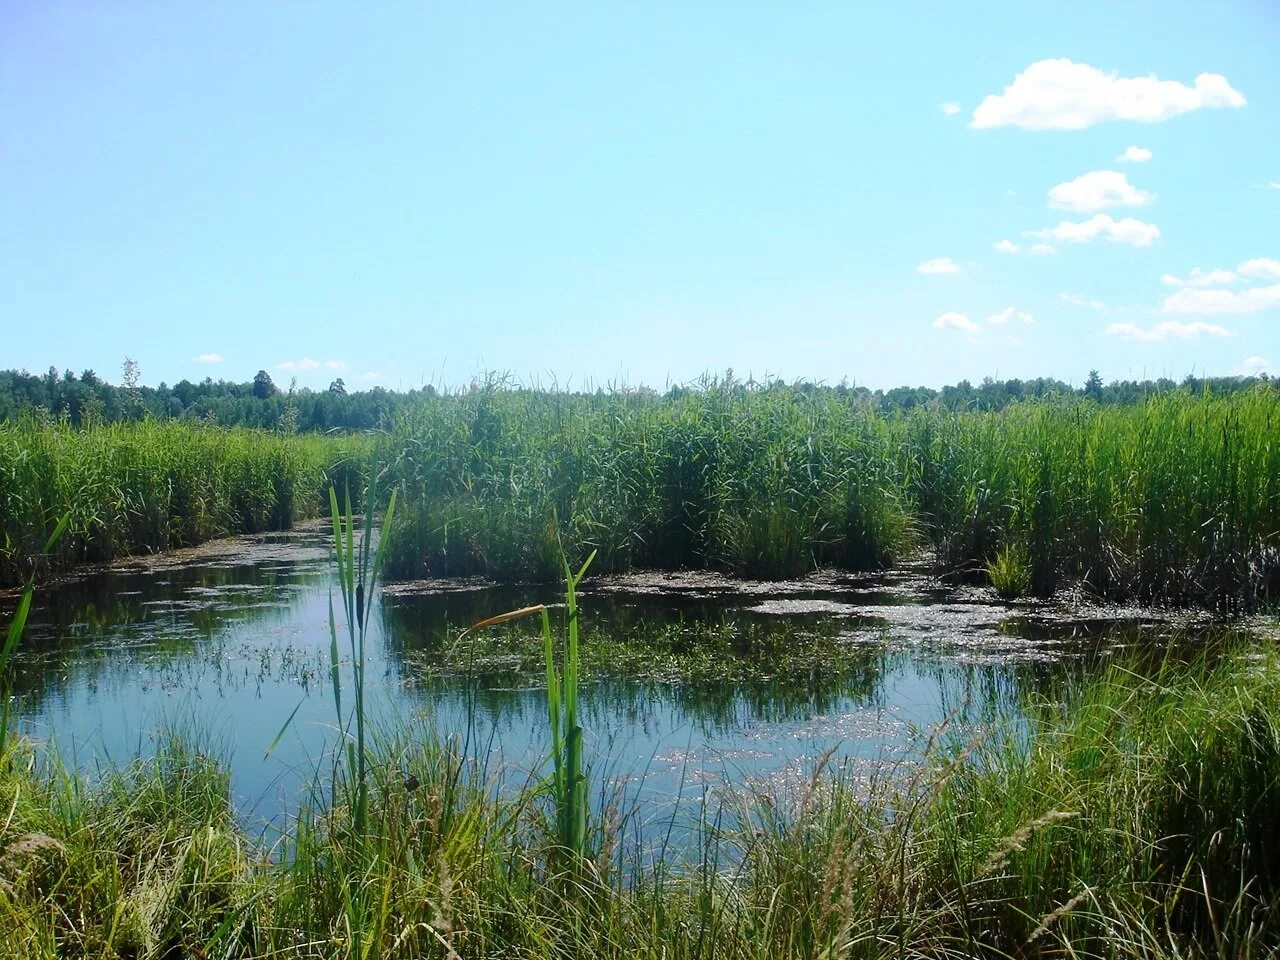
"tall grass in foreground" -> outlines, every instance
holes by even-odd
[[[924,409],[886,417],[861,408],[853,394],[711,383],[705,389],[661,398],[632,393],[580,395],[484,387],[468,393],[424,399],[381,443],[407,498],[388,545],[388,573],[396,578],[475,574],[501,579],[557,579],[561,545],[578,561],[594,550],[602,570],[709,568],[766,578],[798,576],[820,566],[877,570],[924,546],[954,575],[982,580],[996,570],[1006,593],[1046,595],[1073,583],[1101,596],[1164,603],[1202,603],[1228,612],[1256,608],[1280,591],[1280,392],[1271,384],[1223,398],[1175,391],[1130,407],[1101,407],[1088,400],[1031,401],[991,413]]]
[[[368,443],[358,438],[297,437],[252,430],[230,430],[207,425],[151,421],[84,428],[33,422],[0,422],[0,585],[21,583],[29,574],[48,535],[63,516],[69,517],[66,532],[45,562],[55,567],[194,545],[219,536],[287,528],[295,519],[318,514],[329,475],[350,474],[349,464]]]
[[[345,767],[336,759],[331,781],[330,804],[349,808],[349,822],[342,832],[348,839],[349,857],[342,859],[343,907],[349,939],[349,953],[353,960],[364,960],[371,926],[371,906],[368,896],[370,862],[366,845],[370,830],[370,783],[367,733],[369,713],[366,701],[367,627],[383,559],[384,540],[373,549],[373,516],[376,505],[377,472],[370,469],[368,487],[362,501],[364,505],[363,528],[357,543],[356,522],[349,489],[345,497],[345,510],[340,510],[336,488],[329,490],[334,553],[346,626],[353,698],[349,713],[343,711],[341,667],[337,622],[330,594],[329,614],[330,634],[330,673],[335,714],[341,743],[336,756],[346,758]],[[397,491],[391,490],[383,521],[390,524],[394,517]]]
[[[580,670],[580,631],[577,589],[595,557],[593,552],[575,573],[567,561],[562,558],[565,587],[565,638],[558,665],[555,640],[548,608],[543,603],[490,617],[471,626],[459,638],[459,643],[472,632],[534,614],[540,614],[549,729],[551,736],[550,750],[553,772],[550,781],[557,837],[561,851],[568,856],[570,868],[576,870],[587,857],[587,779],[584,764],[584,732],[578,721],[578,705]]]
[[[630,857],[626,821],[605,833],[588,882],[572,882],[555,866],[559,830],[540,802],[542,786],[497,790],[481,766],[415,726],[385,733],[370,744],[367,831],[353,835],[349,792],[303,809],[274,855],[266,856],[237,828],[221,764],[179,739],[164,740],[155,757],[91,780],[68,773],[29,743],[11,742],[0,777],[0,954],[13,958],[548,957],[829,958],[842,957],[1268,957],[1280,946],[1280,653],[1267,647],[1142,672],[1121,664],[1067,692],[1065,703],[1031,703],[1029,728],[939,732],[922,764],[863,769],[819,761],[808,780],[780,789],[735,785],[693,817],[691,847],[654,862],[648,850]],[[357,933],[350,918],[354,882],[366,907]]]

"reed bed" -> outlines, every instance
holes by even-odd
[[[51,562],[60,565],[195,544],[219,535],[278,528],[323,510],[326,485],[359,492],[371,453],[387,465],[384,480],[400,489],[402,508],[387,535],[387,575],[396,579],[474,574],[501,580],[556,580],[562,572],[562,547],[576,565],[594,550],[596,571],[706,568],[766,579],[790,578],[824,566],[869,571],[928,550],[949,576],[993,584],[1004,596],[1045,595],[1072,586],[1109,599],[1208,606],[1225,613],[1263,608],[1280,590],[1280,389],[1271,381],[1222,396],[1173,389],[1129,406],[1101,406],[1086,398],[1056,396],[989,411],[956,412],[937,406],[883,415],[854,391],[716,381],[661,396],[643,391],[582,393],[514,388],[491,380],[464,392],[422,396],[385,435],[335,438],[151,421],[83,429],[31,422],[0,425],[0,585],[22,582],[43,539],[65,512],[72,520]]]
[[[387,571],[394,576],[476,574],[502,578],[557,578],[560,572],[559,544],[578,562],[595,550],[597,570],[708,567],[756,576],[787,577],[821,566],[884,567],[912,543],[912,523],[890,423],[827,395],[784,389],[750,391],[712,387],[664,398],[632,393],[589,395],[499,389],[491,385],[473,392],[424,400],[388,437],[386,454],[411,506],[391,533]]]
[[[999,571],[1000,581],[1024,584],[1026,591],[1046,597],[1062,583],[1079,583],[1098,596],[1158,603],[1200,602],[1229,613],[1258,607],[1280,592],[1280,390],[1269,386],[1224,398],[1176,393],[1158,396],[1137,407],[1101,407],[1089,402],[1016,405],[999,413],[912,417],[906,447],[914,503],[944,566],[963,575]]]
[[[1222,397],[1175,390],[1126,408],[1061,397],[1012,405],[997,412],[952,412],[936,407],[885,416],[871,411],[856,394],[772,385],[751,389],[730,381],[661,397],[642,393],[574,394],[483,386],[465,393],[424,398],[379,445],[406,497],[388,547],[388,574],[396,578],[453,575],[552,580],[560,574],[559,545],[577,561],[596,550],[598,570],[711,568],[759,578],[793,577],[822,566],[860,570],[881,568],[926,548],[951,576],[993,582],[1006,595],[1049,595],[1067,584],[1113,599],[1203,604],[1225,611],[1256,609],[1280,592],[1280,391],[1271,383]]]
[[[358,475],[368,443],[358,438],[298,437],[260,431],[155,421],[84,428],[34,422],[0,423],[0,585],[22,583],[38,557],[54,568],[194,545],[222,536],[288,528],[294,520],[319,514],[330,479]],[[50,554],[40,555],[41,545],[63,516],[69,517],[67,529]]]

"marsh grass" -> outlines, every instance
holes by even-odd
[[[599,569],[707,567],[760,576],[792,576],[822,564],[861,569],[882,567],[911,545],[912,524],[884,422],[833,401],[788,390],[745,392],[715,387],[666,400],[632,394],[575,395],[503,389],[491,384],[472,393],[438,398],[415,408],[388,437],[395,474],[405,485],[407,508],[392,535],[387,562],[392,576],[479,574],[504,579],[559,579],[561,545],[575,564],[595,550]]]
[[[230,430],[207,425],[152,421],[76,428],[64,424],[25,421],[0,423],[0,585],[22,583],[38,563],[52,569],[193,545],[221,536],[287,528],[297,519],[319,514],[330,475],[348,476],[368,443],[361,438],[298,437],[253,430]],[[40,547],[63,516],[69,521],[53,552],[42,555]]]
[[[699,389],[659,397],[633,393],[565,394],[483,385],[471,392],[427,398],[380,441],[406,496],[405,509],[389,534],[388,573],[395,578],[475,574],[502,580],[557,580],[560,545],[578,562],[594,549],[599,570],[710,568],[758,578],[788,578],[825,566],[856,570],[881,569],[928,546],[947,573],[979,582],[1026,566],[1031,583],[1014,578],[1021,593],[1049,596],[1065,582],[1110,599],[1205,605],[1226,613],[1258,609],[1280,588],[1280,391],[1271,384],[1223,397],[1175,391],[1129,407],[1101,407],[1089,400],[1054,399],[1013,405],[999,412],[952,412],[928,407],[886,417],[864,409],[852,394],[711,381]]]
[[[1031,562],[1027,550],[1018,543],[1004,545],[998,550],[994,558],[987,566],[987,574],[992,586],[1000,597],[1007,599],[1015,599],[1027,596],[1031,593],[1033,584],[1033,575]]]
[[[1030,569],[1029,594],[1046,597],[1068,583],[1102,597],[1162,604],[1201,604],[1227,614],[1263,608],[1280,590],[1280,389],[1268,382],[1224,397],[1174,390],[1131,406],[1099,406],[1090,400],[1057,398],[1015,404],[997,412],[921,408],[886,416],[863,407],[856,393],[711,380],[661,397],[632,390],[589,394],[520,389],[492,379],[471,390],[422,398],[388,433],[374,437],[308,437],[155,421],[80,429],[32,421],[0,425],[0,583],[22,584],[58,518],[70,513],[69,526],[48,564],[58,566],[188,545],[229,533],[276,529],[323,509],[327,485],[359,492],[372,448],[403,495],[402,508],[387,532],[386,573],[392,577],[480,575],[502,580],[559,580],[563,550],[574,565],[594,551],[598,570],[705,568],[770,579],[798,576],[820,566],[871,571],[928,547],[949,575],[982,583],[1021,557]]]

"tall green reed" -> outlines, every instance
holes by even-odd
[[[370,608],[382,566],[385,541],[381,539],[374,550],[373,518],[376,501],[377,473],[371,469],[364,500],[363,528],[357,542],[356,522],[349,490],[345,496],[345,510],[340,510],[336,489],[331,486],[329,493],[334,551],[347,632],[354,702],[348,716],[342,709],[341,661],[337,624],[330,592],[330,671],[335,712],[346,752],[345,782],[336,768],[333,787],[335,798],[344,791],[351,800],[351,832],[354,843],[354,864],[357,872],[347,890],[348,919],[352,941],[352,957],[359,960],[365,955],[365,938],[368,918],[366,841],[369,833],[369,764],[367,746],[368,711],[366,699],[366,646]],[[394,520],[397,492],[393,487],[383,517],[384,527]]]
[[[535,614],[540,614],[546,689],[547,718],[551,741],[549,751],[553,769],[548,784],[551,793],[557,849],[567,857],[570,868],[575,871],[585,863],[587,856],[588,786],[584,759],[583,730],[578,720],[580,668],[580,631],[577,589],[596,556],[594,550],[576,571],[562,554],[565,598],[565,626],[563,644],[558,652],[548,607],[544,604],[529,606],[487,618],[467,628],[459,638],[459,642],[472,632]]]
[[[54,568],[194,545],[219,536],[288,528],[296,519],[317,515],[326,505],[327,475],[347,475],[369,445],[364,438],[296,437],[245,429],[228,430],[205,424],[149,421],[82,428],[26,420],[0,424],[0,584],[24,582],[33,556],[63,515],[71,519],[48,564]]]

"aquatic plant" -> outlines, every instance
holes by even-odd
[[[570,870],[576,872],[587,857],[587,781],[584,763],[583,730],[577,719],[580,675],[580,631],[577,589],[595,557],[592,552],[575,573],[566,560],[562,558],[565,589],[565,635],[559,659],[548,609],[545,604],[534,605],[487,618],[467,628],[459,638],[461,643],[470,633],[535,614],[541,618],[543,660],[545,671],[548,728],[551,736],[550,754],[553,770],[549,784],[552,797],[558,849],[567,856]]]
[[[998,596],[1007,599],[1016,599],[1029,595],[1032,589],[1033,579],[1031,563],[1026,550],[1017,544],[1008,544],[1000,549],[987,567],[988,576]]]

